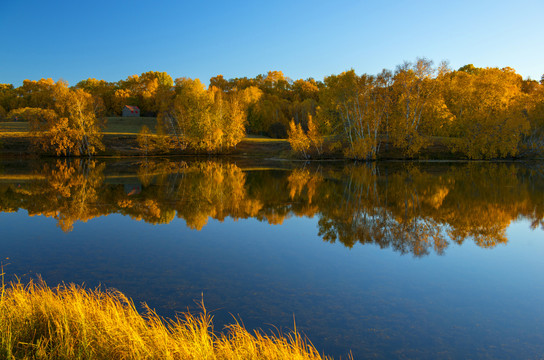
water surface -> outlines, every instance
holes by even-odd
[[[217,330],[239,316],[248,328],[293,328],[293,319],[320,351],[342,358],[351,350],[355,358],[541,358],[544,354],[544,285],[543,274],[544,165],[539,163],[386,163],[370,165],[236,162],[203,160],[144,160],[133,161],[59,161],[39,162],[5,161],[0,164],[0,253],[7,271],[25,280],[40,274],[50,286],[65,282],[117,288],[138,302],[146,302],[163,316],[172,316],[178,311],[198,311],[195,302],[203,297],[208,309],[213,311]]]

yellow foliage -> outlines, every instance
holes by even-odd
[[[310,139],[304,132],[300,124],[296,124],[293,119],[289,124],[288,136],[288,140],[290,144],[293,151],[297,153],[302,154],[306,159],[309,155],[308,152],[310,148],[311,143]]]
[[[318,155],[319,155],[323,152],[323,148],[324,138],[320,132],[316,124],[315,124],[311,115],[309,115],[308,118],[308,124],[307,122],[308,128],[307,137]]]
[[[472,159],[514,156],[518,153],[522,137],[530,131],[530,124],[522,109],[521,77],[507,69],[485,68],[473,73],[469,73],[462,71],[455,72],[449,78],[448,91],[446,99],[448,106],[454,117],[452,124],[452,134],[457,137],[454,142],[454,149],[460,151]]]
[[[216,87],[206,90],[203,85],[198,79],[194,80],[183,78],[176,80],[177,95],[164,104],[164,108],[159,115],[158,129],[166,136],[172,138],[172,142],[177,143],[181,150],[189,147],[197,151],[204,151],[210,153],[224,151],[236,146],[245,136],[245,117],[244,106],[237,93],[226,94]]]

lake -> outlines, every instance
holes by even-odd
[[[51,286],[65,282],[119,289],[137,303],[145,302],[163,316],[174,317],[176,312],[197,311],[201,298],[214,316],[215,330],[240,318],[247,328],[286,332],[294,327],[306,334],[320,352],[344,359],[351,350],[355,359],[450,359],[469,358],[482,359],[540,358],[544,357],[544,163],[432,162],[389,162],[366,164],[323,162],[316,163],[175,158],[165,159],[94,160],[0,161],[0,257],[10,278],[17,276],[24,282],[39,275]]]

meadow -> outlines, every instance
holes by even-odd
[[[144,125],[148,127],[154,133],[157,121],[156,117],[108,117],[106,120],[106,124],[102,134],[107,135],[137,135],[138,133]],[[0,122],[0,134],[7,136],[29,136],[29,123],[25,121],[6,121],[4,122]]]
[[[99,155],[111,156],[122,155],[134,156],[142,153],[138,148],[136,142],[136,137],[144,125],[150,129],[151,133],[155,133],[157,121],[157,117],[107,117],[103,131],[106,150]],[[232,155],[250,155],[254,157],[280,157],[284,158],[290,156],[290,146],[288,140],[284,139],[276,139],[265,136],[257,135],[246,135],[236,147],[228,153]],[[0,152],[7,155],[19,154],[17,155],[27,154],[32,135],[29,127],[29,123],[25,121],[0,121]]]

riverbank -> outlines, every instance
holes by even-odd
[[[138,145],[137,136],[143,125],[147,126],[154,132],[157,118],[123,118],[115,117],[107,119],[106,126],[103,133],[103,142],[105,150],[97,152],[96,157],[139,157],[148,155],[157,156],[200,155],[209,155],[205,153],[196,153],[190,150],[181,151],[173,149],[166,153],[154,152],[147,154]],[[305,159],[293,152],[287,139],[278,139],[256,135],[248,135],[233,148],[212,155],[262,159],[285,159],[290,160]],[[452,139],[445,137],[432,137],[416,156],[407,158],[389,142],[384,140],[380,145],[380,150],[377,155],[377,160],[469,160],[466,156],[459,152],[452,151]],[[0,122],[0,158],[40,157],[32,147],[32,136],[26,122]],[[312,160],[347,160],[341,150],[337,150],[311,159]],[[519,157],[525,159],[534,159],[536,154]]]
[[[236,147],[222,153],[212,155],[264,159],[285,159],[292,160],[303,159],[292,152],[289,142],[285,139],[275,139],[262,136],[250,136],[245,137]],[[136,134],[111,134],[105,133],[103,139],[105,150],[97,153],[97,157],[131,157],[146,156],[138,146]],[[30,134],[23,132],[19,133],[0,133],[0,158],[40,157],[32,149],[32,138]],[[443,139],[433,139],[431,143],[425,148],[421,152],[415,159],[424,160],[468,160],[464,156],[452,152]],[[406,158],[389,144],[384,143],[378,156],[378,160],[406,160]],[[153,153],[148,155],[172,156],[185,155],[208,155],[206,154],[199,154],[189,151],[172,150],[168,153]],[[321,156],[311,160],[347,160],[339,150],[333,153]]]
[[[330,359],[320,355],[314,347],[296,330],[289,334],[267,335],[259,332],[249,333],[238,321],[228,326],[224,332],[215,332],[211,317],[202,304],[202,312],[196,315],[188,313],[181,314],[174,320],[161,318],[151,309],[144,306],[144,315],[140,314],[131,300],[118,291],[88,290],[72,284],[51,288],[42,283],[31,282],[27,285],[17,284],[2,286],[0,298],[0,358],[5,359],[217,359]]]

